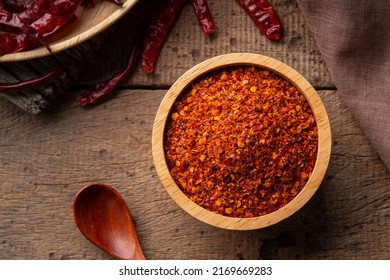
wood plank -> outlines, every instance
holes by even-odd
[[[217,32],[208,39],[202,33],[191,5],[186,5],[177,22],[166,41],[159,58],[155,72],[151,75],[144,74],[139,63],[134,72],[122,85],[133,88],[167,88],[183,73],[196,64],[206,59],[220,54],[236,52],[252,52],[270,56],[280,60],[293,67],[311,82],[315,88],[335,88],[310,31],[295,1],[274,0],[273,4],[283,22],[284,34],[280,41],[273,42],[265,38],[242,8],[234,1],[209,0],[209,5],[217,26]],[[142,1],[123,18],[107,31],[82,44],[55,55],[24,62],[14,62],[0,64],[0,82],[9,82],[27,79],[36,76],[39,72],[46,73],[47,67],[40,67],[40,62],[56,66],[61,62],[67,65],[67,75],[63,75],[59,81],[47,84],[42,88],[15,93],[2,95],[29,113],[38,113],[50,106],[63,94],[64,88],[72,84],[83,86],[87,84],[92,84],[110,77],[124,63],[133,44],[134,30],[138,29],[145,19],[145,14],[150,14],[146,7],[146,1]],[[75,81],[78,76],[78,69],[83,74]],[[100,45],[100,51],[95,49]]]
[[[132,76],[124,84],[133,87],[144,87],[167,88],[183,73],[196,64],[208,58],[225,53],[240,52],[249,52],[267,55],[280,60],[297,70],[317,88],[335,88],[334,84],[309,29],[295,0],[276,0],[272,2],[282,21],[284,29],[284,34],[280,41],[275,42],[267,39],[259,31],[251,19],[235,1],[209,0],[209,6],[216,24],[217,32],[208,38],[203,35],[191,5],[186,5],[168,37],[160,54],[155,72],[151,75],[143,74],[140,63]],[[85,71],[80,79],[79,84],[94,83],[111,75],[119,66],[123,64],[133,43],[131,34],[134,27],[148,11],[143,7],[139,7],[116,24],[108,40],[105,41],[100,51],[96,54],[97,58],[105,57],[105,59],[90,59],[87,68],[92,71]]]
[[[179,208],[170,198],[160,184],[152,162],[151,151],[151,135],[154,115],[166,90],[124,90],[116,94],[115,98],[91,109],[83,109],[76,104],[74,93],[52,112],[31,116],[23,113],[4,100],[0,100],[0,211],[0,259],[110,259],[107,255],[84,238],[74,224],[71,208],[74,195],[84,185],[90,182],[102,182],[112,185],[123,195],[133,215],[142,246],[148,259],[358,259],[383,259],[389,257],[389,237],[390,229],[388,216],[390,175],[334,91],[321,91],[320,94],[328,111],[332,126],[333,146],[331,161],[325,180],[317,193],[305,207],[288,219],[269,228],[253,231],[232,231],[215,228],[198,221]]]
[[[82,69],[83,61],[93,57],[93,51],[99,47],[101,40],[107,35],[103,34],[98,38],[95,38],[66,51],[50,56],[23,61],[2,63],[0,65],[0,83],[13,83],[30,79],[43,75],[65,64],[65,70],[59,75],[39,86],[29,89],[21,90],[17,92],[4,93],[0,93],[0,97],[7,99],[12,102],[20,108],[25,111],[32,114],[37,114],[51,106],[61,101],[61,95],[65,94],[68,87],[74,83]]]

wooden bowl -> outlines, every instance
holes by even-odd
[[[57,34],[52,38],[50,38],[49,42],[52,52],[55,53],[59,52],[74,46],[92,37],[110,26],[129,11],[139,0],[126,0],[122,6],[120,7],[109,2],[100,0],[95,2],[95,8],[84,8],[80,7],[76,12],[78,19],[75,25],[70,30],[65,32],[62,34]],[[48,50],[44,47],[39,47],[29,51],[21,52],[0,56],[0,62],[6,62],[27,60],[46,56],[50,54]]]
[[[152,138],[152,146],[153,158],[156,169],[163,186],[169,194],[183,209],[196,218],[204,222],[214,226],[227,229],[242,230],[249,230],[267,227],[283,220],[290,216],[303,206],[313,195],[320,185],[323,179],[329,162],[331,149],[331,135],[330,126],[327,114],[322,102],[314,89],[307,80],[296,71],[282,62],[262,55],[246,53],[233,53],[219,56],[209,59],[195,66],[182,75],[172,86],[166,94],[160,105],[154,122]],[[312,174],[306,184],[297,196],[285,206],[275,211],[265,215],[251,218],[237,218],[229,217],[214,213],[205,209],[189,199],[179,188],[172,177],[169,170],[165,159],[164,144],[164,138],[167,121],[169,115],[172,107],[179,96],[186,88],[199,78],[214,70],[231,66],[237,66],[240,65],[246,65],[257,66],[261,68],[270,70],[289,81],[299,89],[307,99],[315,118],[318,131],[318,145],[316,162]]]

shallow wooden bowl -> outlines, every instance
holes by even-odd
[[[330,126],[327,114],[322,102],[314,89],[307,80],[296,71],[282,62],[262,55],[246,53],[234,53],[219,56],[209,59],[195,66],[180,77],[167,92],[159,107],[153,126],[152,143],[153,159],[159,177],[166,190],[169,194],[183,209],[196,218],[204,222],[214,226],[227,229],[242,230],[248,230],[261,228],[269,226],[281,221],[290,216],[303,206],[313,195],[320,185],[324,177],[329,162],[331,149],[331,135]],[[233,218],[214,213],[203,208],[190,200],[179,188],[170,174],[165,158],[163,145],[166,123],[172,107],[180,94],[197,79],[214,70],[230,66],[236,66],[239,65],[251,65],[270,70],[274,72],[294,84],[305,96],[310,106],[315,117],[318,130],[318,151],[315,166],[311,176],[306,184],[299,194],[289,203],[285,206],[267,215],[251,218]]]
[[[97,0],[94,8],[84,8],[80,7],[76,12],[78,19],[75,25],[70,30],[65,32],[62,34],[57,34],[49,40],[50,46],[53,53],[59,52],[74,46],[96,35],[100,32],[107,28],[129,11],[139,0],[126,0],[122,6],[120,7],[107,1]],[[38,47],[38,48],[28,51],[0,56],[0,62],[21,61],[42,57],[50,54],[48,50],[44,47]]]

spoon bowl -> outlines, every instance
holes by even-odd
[[[73,204],[73,211],[75,223],[83,235],[94,244],[117,259],[132,260],[141,260],[145,259],[137,236],[135,227],[129,210],[126,203],[118,191],[110,186],[104,184],[96,183],[85,186],[76,194]]]

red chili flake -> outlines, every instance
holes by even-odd
[[[264,215],[277,210],[287,204],[302,190],[313,170],[317,156],[318,134],[315,119],[307,100],[299,90],[289,82],[271,71],[249,66],[241,66],[217,71],[200,79],[184,92],[174,105],[167,128],[164,146],[168,166],[172,176],[182,191],[193,201],[206,209],[222,215],[234,217],[254,217]]]

